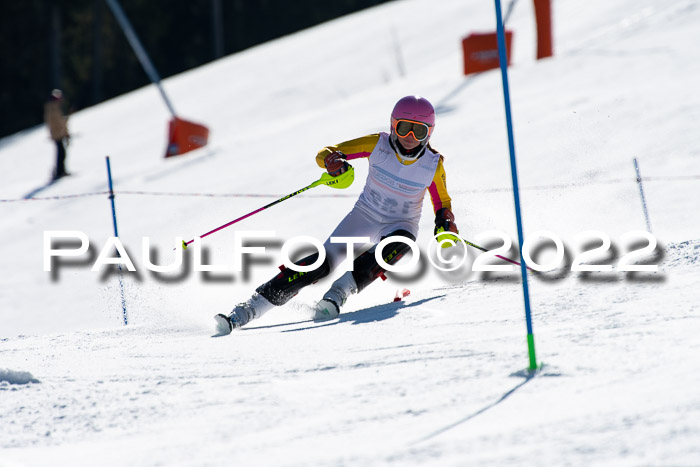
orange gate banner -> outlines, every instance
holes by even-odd
[[[552,34],[551,1],[552,0],[533,0],[535,12],[537,29],[537,59],[549,57],[553,56]]]
[[[165,157],[170,157],[183,154],[206,145],[208,141],[209,129],[202,125],[175,117],[169,123],[169,139]]]
[[[499,58],[497,32],[491,33],[472,33],[463,39],[462,43],[464,58],[464,75],[485,71],[499,67]],[[510,64],[512,39],[513,35],[513,31],[505,30],[507,62]]]

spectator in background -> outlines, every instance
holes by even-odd
[[[51,93],[49,100],[45,105],[44,112],[44,118],[50,132],[51,138],[55,141],[57,152],[56,166],[53,175],[52,180],[56,180],[69,174],[65,170],[66,148],[69,143],[70,136],[67,127],[67,118],[63,113],[61,107],[63,100],[62,90],[54,89]]]

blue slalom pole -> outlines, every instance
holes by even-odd
[[[509,147],[511,170],[519,245],[520,255],[523,259],[522,246],[524,242],[517,170],[509,90],[505,39],[500,0],[494,0],[496,9],[498,46],[500,66],[502,77]],[[531,313],[528,282],[525,261],[521,260],[520,264],[523,287],[524,302],[526,319],[529,362],[529,370],[536,370],[537,366],[531,317]]]
[[[111,204],[114,235],[118,239],[118,233],[114,195],[110,161],[109,156],[106,156],[106,161],[108,177],[109,193],[109,197]],[[127,313],[123,280],[123,273],[121,264],[118,264],[118,277],[121,295],[121,302],[123,314],[123,319],[124,325],[128,325]]]

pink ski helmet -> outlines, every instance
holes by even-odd
[[[435,111],[431,103],[425,98],[418,96],[407,96],[400,99],[396,104],[391,115],[392,120],[396,120],[403,119],[421,122],[426,124],[430,127],[434,127],[435,123]]]
[[[431,103],[426,99],[419,96],[412,95],[401,98],[396,104],[391,114],[391,130],[390,141],[400,156],[412,158],[417,157],[422,154],[427,145],[435,125],[435,110]],[[404,148],[400,143],[400,138],[396,132],[396,128],[398,120],[405,120],[422,123],[428,126],[429,130],[427,136],[421,140],[419,145],[409,151]]]

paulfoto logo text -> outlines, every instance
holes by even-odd
[[[576,254],[570,264],[564,259],[568,249],[559,236],[552,231],[536,231],[527,236],[522,247],[522,257],[527,268],[536,272],[547,272],[563,268],[573,271],[596,272],[658,272],[658,264],[653,264],[658,240],[647,231],[631,231],[619,236],[620,245],[615,245],[612,250],[624,250],[624,254],[613,261],[599,260],[611,251],[612,240],[605,232],[592,230],[575,235]],[[511,236],[501,231],[491,230],[475,236],[475,242],[501,243],[497,247],[486,249],[453,233],[436,235],[427,242],[427,257],[430,264],[440,271],[454,271],[463,267],[469,256],[469,246],[482,250],[469,265],[470,271],[515,272],[521,264],[513,256]],[[277,255],[264,246],[249,246],[246,242],[277,239],[275,231],[235,231],[232,246],[228,251],[230,261],[225,264],[205,264],[201,239],[197,238],[187,250],[192,256],[192,267],[195,272],[239,272],[243,271],[244,255],[259,258]],[[45,231],[43,242],[43,270],[50,273],[61,265],[59,258],[89,258],[90,238],[82,231]],[[390,272],[407,272],[413,270],[422,257],[418,243],[404,236],[392,236],[380,240],[375,249],[375,258],[380,267]],[[312,271],[321,266],[327,257],[323,242],[311,236],[299,236],[283,241],[279,256],[284,266],[300,273]],[[135,264],[119,237],[107,237],[90,270],[97,272],[110,265],[117,265],[131,272],[138,271]],[[141,266],[152,273],[173,273],[183,267],[183,238],[174,238],[173,258],[166,264],[157,264],[151,259],[154,252],[149,236],[141,239]],[[330,243],[345,245],[347,258],[355,258],[370,242],[369,237],[331,237]],[[393,242],[401,242],[409,247],[412,253],[409,258],[392,265],[383,259],[383,247]],[[318,253],[317,261],[308,265],[296,265],[289,256],[292,252],[305,246],[314,248]],[[547,247],[555,251],[544,264],[537,262],[535,253]],[[338,267],[344,271],[353,271],[353,261],[347,259]]]

